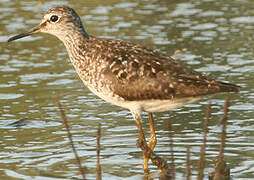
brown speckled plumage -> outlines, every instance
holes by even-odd
[[[82,65],[80,72],[87,71],[87,75],[81,75],[85,80],[93,72],[93,68],[96,68],[98,80],[106,84],[110,84],[111,88],[110,90],[126,100],[138,100],[161,99],[171,99],[185,97],[201,96],[221,92],[237,91],[238,87],[234,85],[220,82],[210,78],[202,74],[185,67],[179,62],[169,57],[150,50],[138,45],[117,40],[107,39],[102,39],[93,37],[89,37],[85,41],[81,51],[85,52],[85,59],[80,60]],[[91,66],[91,68],[86,68],[87,66]]]

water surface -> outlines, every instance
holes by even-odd
[[[227,142],[225,153],[225,159],[230,166],[233,179],[245,179],[254,178],[254,125],[253,111],[254,87],[253,79],[254,75],[253,43],[254,15],[253,8],[254,2],[250,0],[236,1],[195,0],[191,1],[172,1],[147,0],[139,1],[130,0],[84,1],[44,1],[40,4],[36,1],[25,2],[0,0],[0,28],[0,133],[0,179],[56,179],[81,178],[56,103],[60,101],[66,112],[77,149],[83,163],[87,168],[87,179],[95,179],[96,165],[96,135],[98,122],[102,124],[101,155],[101,162],[103,179],[142,179],[142,154],[136,146],[137,130],[135,123],[130,113],[126,110],[106,103],[94,95],[82,84],[69,61],[67,53],[62,43],[54,37],[44,34],[28,37],[12,43],[6,43],[8,37],[24,31],[39,23],[43,12],[55,5],[65,4],[71,6],[80,14],[88,33],[101,37],[122,39],[143,45],[160,51],[169,55],[173,55],[180,50],[182,53],[176,55],[185,64],[223,81],[235,83],[243,87],[240,93],[230,95],[230,110],[228,115]],[[155,151],[169,162],[171,156],[168,124],[171,120],[174,131],[174,150],[176,171],[178,179],[185,176],[186,145],[191,147],[191,161],[193,177],[197,175],[200,146],[202,142],[203,121],[205,117],[207,103],[209,96],[198,102],[167,113],[157,113],[155,117],[158,142]],[[212,99],[212,116],[209,122],[206,174],[212,171],[213,161],[219,152],[221,128],[220,121],[223,114],[224,95],[214,95]],[[26,125],[17,128],[7,125],[22,118],[27,118]],[[144,114],[144,128],[147,135],[149,134],[147,114]],[[151,172],[158,172],[155,166],[151,166]]]

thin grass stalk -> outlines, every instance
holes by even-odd
[[[227,119],[229,103],[229,97],[227,96],[225,100],[224,111],[223,119],[222,120],[222,133],[221,138],[220,151],[219,156],[217,164],[216,162],[215,171],[214,180],[220,180],[229,179],[230,177],[230,171],[226,166],[226,162],[224,160],[224,152],[226,144],[226,138],[227,134],[226,130],[227,126]]]
[[[206,156],[205,158],[206,145],[207,141],[208,125],[208,122],[211,115],[211,100],[208,101],[206,117],[204,121],[204,129],[203,144],[201,146],[200,154],[199,167],[198,180],[202,180],[204,177],[205,160]]]
[[[97,180],[101,180],[102,179],[101,176],[101,172],[100,157],[100,149],[101,151],[100,147],[101,131],[101,125],[99,122],[98,126],[97,135],[97,145],[96,149],[97,157],[97,168],[96,173],[97,171],[96,178]]]
[[[190,158],[190,148],[188,145],[187,149],[187,153],[186,156],[187,154],[186,161],[186,174],[187,180],[191,180],[191,173]]]
[[[173,149],[174,143],[173,138],[174,134],[172,124],[170,119],[169,118],[168,127],[169,132],[170,144],[171,160],[171,175],[173,180],[175,179],[175,171],[174,156],[174,147]]]
[[[83,178],[83,180],[86,180],[85,172],[81,164],[81,161],[79,157],[73,142],[72,135],[70,132],[70,127],[69,127],[67,118],[65,114],[64,110],[61,105],[59,101],[58,103],[58,106],[60,111],[61,117],[64,123],[67,133],[68,138],[72,148],[72,150],[75,156],[78,166],[79,166],[79,170]]]

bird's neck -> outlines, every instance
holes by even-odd
[[[85,48],[86,42],[89,38],[89,35],[84,31],[78,31],[78,32],[66,34],[63,40],[61,41],[63,41],[73,65],[75,65],[75,62],[78,61],[82,61],[85,59],[82,59],[83,56],[85,52]]]
[[[87,49],[87,45],[88,45],[91,37],[87,34],[85,33],[78,33],[74,34],[70,34],[66,35],[65,40],[63,41],[68,53],[70,60],[76,71],[85,84],[87,84],[86,81],[88,81],[87,76],[90,70],[89,67],[90,61],[91,60],[86,58]]]

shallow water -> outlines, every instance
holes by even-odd
[[[56,1],[44,1],[40,4],[36,1],[25,2],[0,0],[0,45],[0,149],[0,179],[56,179],[81,178],[56,103],[60,101],[66,112],[77,149],[83,163],[87,168],[87,179],[95,179],[96,165],[96,135],[98,122],[102,124],[101,153],[101,162],[103,179],[142,179],[142,154],[136,146],[137,130],[134,120],[128,111],[108,104],[96,97],[83,86],[68,59],[67,53],[62,43],[54,37],[43,34],[36,35],[10,43],[5,43],[9,36],[25,31],[38,23],[44,11],[55,5],[66,4],[74,8],[80,15],[88,32],[99,37],[116,38],[138,43],[171,55],[180,50],[185,50],[176,55],[187,65],[199,71],[203,71],[215,78],[243,86],[240,93],[230,95],[230,110],[228,116],[227,139],[225,153],[225,159],[230,166],[232,179],[245,179],[254,178],[254,122],[253,113],[254,85],[253,81],[254,73],[253,45],[254,13],[253,8],[254,2],[250,0],[222,1],[209,0],[177,1],[169,0],[165,1],[153,0],[136,1],[132,0],[124,1],[109,0],[105,1],[71,1],[67,3]],[[171,120],[174,131],[174,151],[176,171],[176,176],[180,179],[184,177],[187,145],[191,147],[191,161],[193,177],[197,175],[200,146],[203,138],[202,134],[203,122],[206,112],[206,106],[209,96],[198,102],[167,113],[157,113],[155,117],[158,142],[155,150],[159,155],[169,161],[171,156],[168,124]],[[223,115],[224,95],[214,95],[212,99],[212,116],[209,122],[209,127],[206,165],[205,174],[212,171],[213,161],[219,152],[221,128],[220,121]],[[23,118],[27,118],[26,125],[17,128],[7,125]],[[147,114],[144,114],[144,128],[147,135],[149,134]],[[158,172],[155,166],[150,166],[152,172]]]

